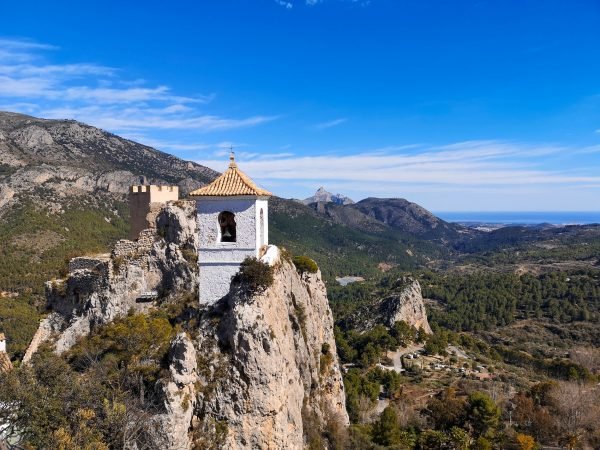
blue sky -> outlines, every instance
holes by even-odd
[[[170,2],[92,2],[24,0],[3,5],[0,17],[0,109],[23,112],[42,117],[77,119],[222,171],[226,164],[227,148],[233,144],[240,166],[261,184],[281,196],[304,198],[321,186],[357,199],[370,196],[407,198],[435,211],[468,210],[600,210],[600,3],[593,1],[535,1],[273,0]]]

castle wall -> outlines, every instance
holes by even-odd
[[[109,259],[110,255],[108,253],[104,255],[99,255],[83,257],[78,257],[72,258],[69,262],[69,272],[73,272],[77,270],[95,270]]]
[[[170,186],[141,185],[130,187],[129,196],[130,222],[130,239],[134,240],[138,238],[140,232],[145,229],[154,227],[156,218],[161,208],[166,202],[178,200],[179,196],[178,186]]]

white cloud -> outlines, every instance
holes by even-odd
[[[275,2],[279,5],[284,7],[287,9],[292,9],[293,5],[291,2],[282,0],[275,0]]]
[[[292,9],[294,4],[293,0],[287,1],[289,0],[274,0],[276,4],[277,4],[287,9]],[[353,3],[357,4],[361,6],[367,6],[371,4],[371,0],[338,0],[338,2],[346,2]],[[324,2],[324,0],[304,0],[304,4],[310,7],[317,5]]]
[[[142,134],[130,133],[123,133],[122,137],[160,150],[191,151],[199,151],[208,149],[212,147],[210,144],[202,143],[190,143],[172,142],[153,138]]]
[[[126,80],[119,69],[92,63],[59,64],[47,62],[46,58],[48,50],[58,50],[53,46],[21,39],[0,38],[0,101],[10,99],[7,105],[15,106],[14,111],[50,118],[62,119],[66,118],[79,120],[115,132],[130,132],[134,130],[184,130],[209,132],[256,126],[276,119],[276,116],[255,115],[238,118],[225,117],[198,110],[198,106],[208,104],[215,98],[215,94],[189,95],[177,95],[166,85],[149,86],[141,79]]]
[[[71,118],[109,130],[140,130],[144,129],[177,130],[189,130],[205,132],[229,130],[259,125],[276,119],[276,116],[255,116],[239,119],[234,119],[211,115],[200,115],[196,116],[188,114],[172,114],[167,111],[141,107],[123,108],[92,106],[73,108],[69,107],[43,110],[41,112],[44,117],[58,119]]]
[[[315,129],[321,130],[331,128],[347,122],[347,118],[340,118],[329,121],[320,123],[315,125]]]
[[[425,148],[418,152],[409,153],[378,149],[362,153],[349,155],[291,156],[275,158],[264,155],[260,158],[252,157],[242,162],[244,169],[253,176],[266,182],[284,180],[317,184],[338,185],[342,183],[351,183],[355,190],[359,189],[369,192],[381,191],[390,192],[397,188],[424,186],[428,189],[441,192],[449,188],[471,190],[475,187],[503,189],[519,187],[550,185],[579,185],[600,183],[600,176],[537,167],[533,161],[540,152],[551,153],[559,150],[551,146],[534,146],[496,141],[468,141],[445,146]],[[213,168],[222,168],[223,160],[198,161]],[[523,161],[518,158],[533,158]]]

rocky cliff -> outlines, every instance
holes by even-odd
[[[274,283],[265,292],[249,296],[243,285],[233,285],[229,295],[207,312],[197,341],[203,355],[199,370],[202,387],[197,398],[196,411],[199,434],[214,433],[218,424],[226,425],[227,431],[223,438],[223,448],[300,449],[315,435],[336,424],[347,424],[348,419],[345,407],[345,396],[333,332],[333,319],[320,273],[300,275],[291,262],[284,259],[275,261]]]
[[[168,369],[156,385],[157,395],[163,399],[163,407],[149,418],[147,441],[157,448],[177,450],[190,448],[263,449],[302,449],[310,442],[324,442],[325,431],[348,424],[343,383],[333,332],[333,320],[321,274],[300,274],[289,260],[280,257],[278,247],[270,246],[261,260],[272,267],[273,283],[262,291],[252,290],[245,282],[234,279],[229,294],[208,309],[199,309],[192,319],[200,326],[188,333],[181,332],[172,340],[166,363]],[[155,229],[144,230],[137,241],[119,241],[110,255],[73,258],[67,279],[47,283],[47,300],[53,311],[41,325],[33,345],[50,340],[58,353],[64,352],[92,329],[132,310],[142,312],[157,308],[154,296],[167,303],[170,296],[193,291],[197,283],[195,254],[197,230],[193,203],[175,202],[167,205],[158,215]],[[138,449],[135,442],[127,442],[125,448]],[[35,348],[29,348],[28,357],[35,352]]]
[[[349,317],[344,319],[345,325],[350,328],[366,330],[380,324],[391,326],[398,321],[403,321],[415,328],[422,328],[428,333],[432,333],[428,320],[419,282],[415,279],[411,277],[402,277],[394,283],[390,292],[386,295],[361,308]]]
[[[203,311],[197,337],[193,340],[182,334],[173,341],[169,357],[171,380],[163,385],[165,396],[165,413],[156,417],[161,448],[170,449],[197,448],[248,449],[303,449],[310,442],[326,442],[320,437],[328,430],[348,424],[343,383],[333,333],[333,320],[320,274],[300,275],[291,262],[272,256],[278,250],[271,246],[269,263],[274,267],[274,283],[262,293],[251,293],[244,284],[233,283],[229,294],[216,304]]]
[[[177,292],[194,290],[197,282],[196,271],[197,226],[195,203],[181,201],[167,204],[157,216],[155,228],[144,230],[137,241],[119,240],[110,254],[95,255],[73,258],[69,264],[69,275],[64,279],[57,279],[46,283],[46,293],[47,303],[52,312],[41,324],[23,360],[29,360],[39,344],[54,335],[59,335],[55,342],[57,352],[61,353],[71,347],[79,337],[85,335],[96,325],[107,323],[131,310],[146,311],[152,307],[152,301],[158,297],[165,298]]]

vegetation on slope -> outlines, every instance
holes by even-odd
[[[195,323],[189,307],[191,297],[197,300],[197,293],[190,293],[168,303],[149,314],[130,314],[94,329],[90,335],[79,339],[73,348],[62,356],[56,356],[46,344],[37,352],[29,365],[19,367],[8,373],[0,374],[0,423],[11,423],[11,428],[4,431],[25,448],[41,448],[66,450],[91,449],[121,449],[124,442],[135,442],[139,448],[153,448],[152,439],[155,426],[150,418],[155,414],[164,412],[164,403],[159,382],[170,377],[166,361],[170,343],[176,332]],[[184,317],[186,324],[180,323]]]
[[[575,448],[579,445],[597,446],[600,442],[600,434],[596,424],[600,416],[600,390],[596,385],[600,377],[600,353],[597,349],[600,299],[600,270],[590,269],[567,271],[553,270],[537,274],[488,271],[481,270],[473,273],[420,271],[412,274],[420,279],[424,297],[429,298],[428,312],[434,335],[426,336],[400,322],[389,328],[379,325],[363,333],[346,327],[345,317],[390,293],[395,279],[405,274],[401,271],[392,271],[366,282],[328,288],[336,325],[336,340],[340,357],[347,367],[345,378],[348,410],[353,423],[349,431],[349,448],[383,449],[496,448],[535,448],[540,444]],[[414,363],[402,356],[405,372],[399,374],[392,370],[391,354],[418,348],[422,356]],[[568,422],[563,419],[574,414],[577,419]],[[432,361],[444,365],[435,369]]]
[[[317,262],[326,280],[332,281],[336,276],[351,275],[371,277],[381,273],[377,266],[381,263],[394,264],[406,270],[423,265],[428,259],[440,257],[444,251],[435,245],[396,230],[389,229],[387,233],[376,232],[370,233],[357,230],[328,220],[302,204],[288,200],[274,199],[270,214],[270,242],[288,248],[293,254],[305,254]]]
[[[432,321],[446,328],[458,331],[466,330],[470,331],[487,330],[510,324],[519,319],[538,318],[548,318],[555,322],[566,323],[581,321],[600,322],[600,270],[589,269],[573,271],[556,271],[539,275],[525,274],[520,276],[513,273],[493,273],[481,271],[473,274],[440,274],[429,272],[421,274],[421,278],[424,296],[439,301],[444,309],[431,309]]]
[[[0,290],[17,297],[0,298],[0,330],[6,333],[8,340],[8,349],[12,358],[22,356],[37,327],[40,315],[44,308],[44,282],[65,275],[68,261],[71,257],[100,252],[107,252],[116,241],[128,235],[128,211],[125,204],[118,202],[108,202],[101,207],[73,206],[60,213],[41,210],[30,202],[26,201],[3,217],[0,226]]]

